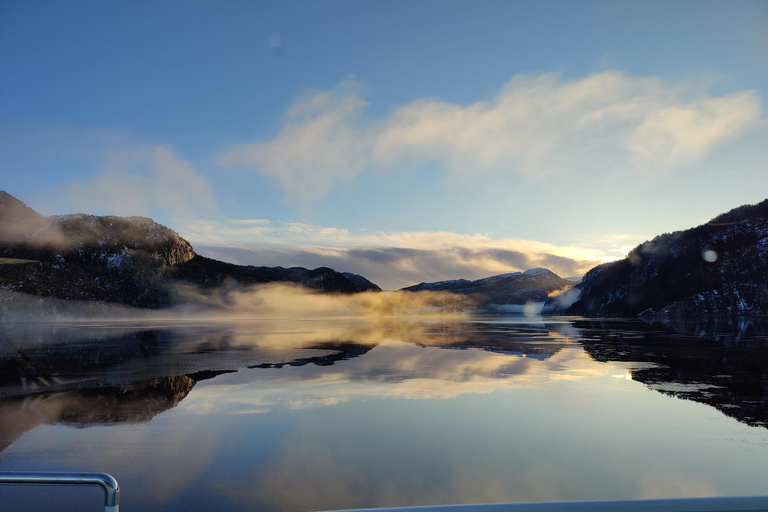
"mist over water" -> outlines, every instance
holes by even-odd
[[[420,292],[366,292],[349,295],[324,293],[286,284],[270,284],[246,286],[231,282],[208,290],[185,284],[177,284],[170,287],[175,306],[159,310],[133,308],[117,304],[82,302],[39,297],[0,289],[0,307],[2,322],[27,321],[53,322],[58,321],[116,321],[189,320],[226,321],[235,319],[360,317],[441,316],[470,314],[478,304],[477,299],[471,296],[441,292],[424,291]]]
[[[466,313],[476,305],[476,299],[469,296],[443,292],[365,292],[351,295],[318,293],[300,287],[277,284],[249,287],[243,287],[233,284],[207,292],[202,292],[192,287],[182,286],[175,288],[175,295],[183,305],[176,309],[176,313],[182,315],[192,312],[204,313],[210,310],[214,316],[219,315],[229,316],[260,315],[276,317],[295,317],[308,318],[334,316],[366,316],[370,317],[412,315],[449,315]]]

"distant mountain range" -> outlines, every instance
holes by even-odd
[[[501,311],[516,311],[512,306],[535,302],[545,314],[680,319],[708,316],[768,316],[768,200],[755,205],[739,207],[698,227],[657,237],[634,248],[625,259],[596,266],[577,284],[573,278],[563,279],[546,268],[503,274],[476,280],[460,279],[419,284],[402,289],[406,292],[434,291],[473,296],[478,307],[502,306]],[[243,266],[199,256],[189,243],[172,230],[148,218],[82,215],[42,216],[12,196],[0,190],[0,288],[32,295],[97,303],[116,303],[145,308],[160,308],[172,305],[172,284],[189,283],[209,290],[231,281],[246,285],[285,281],[323,292],[346,293],[381,290],[363,276],[322,267],[317,269]],[[0,294],[0,307],[9,294]]]
[[[82,214],[44,217],[8,193],[0,191],[0,288],[55,298],[117,303],[144,308],[158,308],[169,306],[172,300],[168,284],[188,283],[211,289],[230,279],[245,285],[274,282],[288,282],[324,292],[353,293],[381,289],[363,277],[323,267],[317,269],[243,266],[219,261],[196,254],[191,245],[172,230],[144,217],[95,216]]]
[[[768,199],[758,204],[739,207],[715,218],[703,225],[687,230],[661,235],[636,247],[623,260],[604,264],[591,269],[576,287],[581,293],[580,299],[565,311],[569,314],[587,316],[610,316],[660,318],[694,318],[702,316],[757,316],[768,315]]]
[[[424,291],[442,291],[475,296],[480,306],[497,305],[521,305],[531,302],[544,302],[552,293],[565,289],[573,284],[547,269],[537,268],[522,272],[506,273],[472,281],[463,279],[424,283],[404,288],[403,291],[413,292]]]
[[[659,236],[636,247],[622,260],[597,266],[588,272],[579,283],[563,279],[546,269],[535,269],[470,281],[462,279],[415,285],[404,289],[408,291],[432,290],[474,295],[481,298],[480,305],[501,304],[523,304],[530,301],[545,301],[541,311],[546,314],[564,314],[591,317],[644,317],[650,319],[692,319],[704,317],[768,316],[768,199],[758,204],[739,207],[695,228]]]

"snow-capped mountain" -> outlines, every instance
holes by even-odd
[[[448,291],[454,293],[477,296],[480,305],[495,304],[503,305],[512,304],[524,304],[531,301],[544,301],[552,293],[563,289],[571,285],[548,269],[536,268],[521,272],[515,272],[496,275],[472,281],[464,279],[460,279],[420,284],[402,289],[409,292],[427,291]]]

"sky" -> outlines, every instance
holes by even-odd
[[[318,267],[361,273],[387,290],[440,279],[474,278],[543,266],[565,277],[578,276],[598,263],[624,257],[632,247],[661,233],[693,227],[739,205],[758,202],[768,197],[768,126],[764,112],[768,86],[768,1],[394,1],[62,2],[0,0],[0,187],[44,214],[82,213],[150,216],[182,234],[200,254],[242,264]]]

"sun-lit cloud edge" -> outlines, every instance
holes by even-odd
[[[222,221],[196,221],[185,224],[180,234],[190,241],[203,255],[240,264],[262,266],[302,266],[312,268],[323,266],[363,275],[386,289],[395,289],[423,282],[462,278],[476,279],[507,272],[521,271],[539,267],[548,268],[563,277],[580,276],[596,265],[623,258],[628,250],[650,237],[637,234],[610,235],[597,239],[595,244],[576,244],[562,245],[518,238],[495,238],[485,234],[466,234],[443,231],[394,231],[384,232],[358,231],[294,221],[251,222],[230,219]]]
[[[112,213],[126,215],[148,215],[158,208],[165,211],[171,226],[192,243],[200,254],[233,263],[260,266],[298,266],[311,268],[326,267],[363,275],[385,289],[396,289],[419,283],[452,279],[476,279],[502,273],[520,271],[539,267],[548,268],[563,277],[579,277],[597,264],[622,258],[634,246],[650,237],[632,233],[614,234],[596,238],[589,244],[559,244],[519,238],[498,238],[482,233],[459,233],[448,231],[373,231],[324,226],[313,222],[262,218],[226,218],[222,213],[211,185],[188,163],[164,146],[146,146],[112,155],[106,168],[93,181],[69,185],[64,194],[82,211]]]

